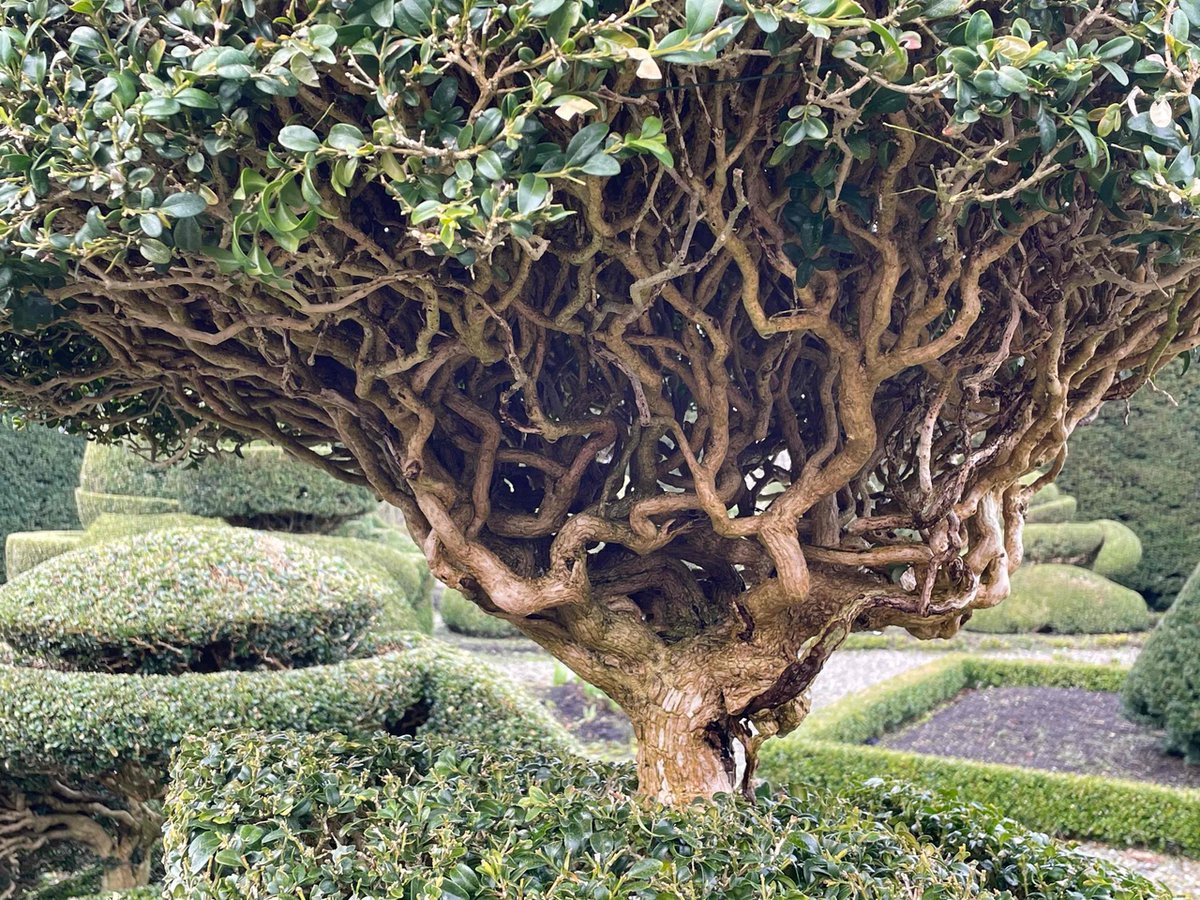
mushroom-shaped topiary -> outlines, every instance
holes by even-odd
[[[42,658],[53,665],[91,671],[168,673],[308,665],[347,659],[378,615],[390,587],[338,558],[259,532],[222,527],[170,529],[80,549],[52,559],[0,588],[0,636],[19,654]]]

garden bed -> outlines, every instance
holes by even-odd
[[[1185,788],[1200,788],[1200,767],[1186,765],[1182,758],[1162,753],[1163,733],[1131,723],[1122,713],[1120,695],[1068,687],[1016,686],[969,690],[925,718],[883,738],[879,745],[899,750],[1048,770],[1150,781]]]
[[[1064,688],[1111,694],[1119,690],[1127,670],[1121,667],[1057,662],[1036,662],[948,656],[812,714],[796,734],[764,745],[759,772],[771,781],[849,792],[872,778],[893,778],[991,805],[1027,826],[1063,837],[1098,840],[1118,845],[1140,845],[1200,857],[1200,789],[1065,771],[1053,771],[867,745],[918,721],[968,691],[1007,687]]]

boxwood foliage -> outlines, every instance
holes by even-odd
[[[0,665],[0,816],[22,810],[57,816],[80,790],[100,798],[85,811],[101,834],[143,841],[143,852],[150,852],[161,821],[156,802],[166,788],[171,751],[184,736],[217,727],[335,731],[373,742],[382,732],[467,739],[541,748],[542,752],[573,755],[575,743],[536,701],[501,680],[495,672],[442,645],[409,634],[405,647],[382,656],[302,669],[170,676],[117,675],[51,671]],[[0,864],[0,891],[4,890],[4,867]]]
[[[184,735],[214,728],[254,728],[366,735],[379,731],[401,734],[437,734],[504,745],[534,746],[555,753],[574,753],[575,744],[544,708],[524,692],[510,686],[491,669],[446,646],[412,634],[407,647],[380,656],[300,669],[163,676],[54,671],[16,666],[0,666],[0,695],[6,699],[0,717],[0,757],[8,774],[18,771],[101,775],[134,766],[156,783],[165,785],[171,751]]]
[[[94,494],[159,498],[185,513],[224,519],[232,524],[264,529],[301,532],[330,530],[353,518],[367,513],[378,504],[373,494],[366,488],[345,484],[316,468],[293,459],[279,448],[263,444],[246,445],[238,450],[207,456],[188,464],[166,467],[123,447],[89,443],[80,473],[80,489]],[[103,501],[86,497],[93,508],[103,505]],[[103,509],[107,512],[134,512],[127,509]]]
[[[791,737],[764,745],[759,772],[778,782],[837,793],[851,791],[875,776],[893,778],[991,805],[1025,825],[1061,836],[1101,840],[1120,845],[1137,844],[1200,857],[1200,791],[1101,777],[1042,771],[863,746],[954,698],[964,690],[1009,685],[1041,685],[1110,692],[1119,691],[1129,671],[1121,667],[1075,663],[973,658],[953,655],[907,673],[812,714]]]
[[[86,528],[102,516],[109,515],[157,515],[177,512],[180,507],[178,501],[170,498],[94,492],[78,487],[74,493],[78,519]]]
[[[72,492],[84,447],[83,439],[33,424],[17,430],[12,417],[0,416],[0,493],[0,542],[12,533],[39,530],[58,530],[75,528],[79,525],[72,497]],[[5,561],[0,561],[0,583],[6,578]]]
[[[356,568],[369,572],[389,586],[380,617],[380,628],[395,630],[414,630],[430,634],[433,629],[433,614],[431,598],[432,575],[423,557],[415,553],[403,552],[387,544],[362,539],[329,535],[287,535],[285,539],[307,546],[326,554],[342,558]]]
[[[1090,570],[1065,564],[1047,563],[1020,567],[1013,575],[1011,595],[997,606],[976,612],[966,624],[968,630],[997,633],[1050,632],[1061,634],[1090,634],[1148,630],[1151,623],[1148,607],[1137,593]]]
[[[171,898],[378,897],[463,900],[490,897],[626,898],[849,898],[914,896],[914,885],[928,900],[983,896],[1025,898],[1169,896],[1149,882],[1067,849],[976,806],[966,806],[902,787],[873,785],[841,798],[805,791],[789,797],[761,788],[757,805],[730,798],[682,809],[658,808],[635,798],[631,767],[569,761],[488,745],[454,745],[391,738],[364,745],[334,735],[214,734],[184,742],[175,762],[167,806],[165,897]]]
[[[1200,565],[1198,565],[1153,633],[1133,666],[1124,690],[1125,708],[1136,718],[1165,730],[1168,749],[1184,754],[1189,762],[1200,765]]]
[[[352,654],[381,611],[389,588],[384,581],[341,560],[261,532],[226,527],[165,529],[130,539],[115,540],[60,555],[0,588],[0,637],[20,653],[58,666],[90,671],[163,673],[313,664],[340,660]]]
[[[505,620],[487,614],[456,590],[448,588],[443,591],[440,600],[440,612],[447,629],[453,632],[476,637],[499,638],[522,637],[522,633],[514,626]]]
[[[1165,369],[1154,381],[1161,390],[1140,392],[1127,403],[1107,403],[1093,423],[1076,429],[1070,438],[1071,452],[1058,481],[1077,498],[1082,516],[1107,516],[1133,527],[1143,542],[1145,556],[1133,574],[1118,576],[1118,580],[1143,594],[1154,609],[1165,609],[1179,592],[1200,557],[1196,536],[1200,531],[1200,467],[1196,463],[1196,437],[1200,430],[1200,380],[1194,371],[1182,375]]]
[[[42,531],[9,533],[5,542],[5,561],[6,571],[9,577],[14,577],[49,559],[79,547],[84,535],[83,531],[74,530],[70,531]]]

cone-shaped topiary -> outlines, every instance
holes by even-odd
[[[1125,706],[1130,716],[1166,730],[1167,750],[1182,753],[1190,763],[1200,764],[1200,566],[1197,566],[1181,590],[1172,606],[1152,634],[1129,674],[1124,691]]]

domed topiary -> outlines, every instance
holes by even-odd
[[[370,489],[339,481],[316,467],[295,459],[279,448],[267,445],[251,445],[241,448],[239,453],[223,453],[204,458],[194,465],[172,469],[166,483],[171,495],[179,500],[181,511],[196,515],[222,518],[232,524],[263,529],[297,532],[327,531],[354,517],[367,513],[379,503]]]
[[[969,630],[994,633],[1049,632],[1064,634],[1112,633],[1145,630],[1150,625],[1149,610],[1140,595],[1090,570],[1063,564],[1048,563],[1023,566],[1013,575],[1011,594],[997,606],[976,612],[965,626]]]
[[[447,629],[453,632],[474,637],[501,638],[522,637],[522,633],[514,626],[505,620],[487,614],[456,590],[448,588],[442,594],[440,601],[440,612]]]
[[[1165,730],[1168,750],[1184,754],[1189,763],[1200,764],[1200,566],[1197,566],[1139,655],[1127,679],[1124,692],[1125,707],[1132,717]]]
[[[84,456],[77,499],[81,518],[86,526],[101,514],[156,514],[176,511],[204,517],[220,518],[238,526],[296,532],[327,531],[373,509],[378,503],[369,489],[340,482],[319,469],[290,457],[280,448],[263,444],[250,444],[236,452],[225,452],[171,467],[146,459],[128,448],[90,444]]]
[[[180,672],[311,664],[341,660],[350,655],[379,613],[387,593],[387,585],[340,560],[263,533],[223,527],[171,529],[76,550],[51,560],[0,588],[0,637],[22,655],[43,658],[52,664],[82,670],[120,672]]]

